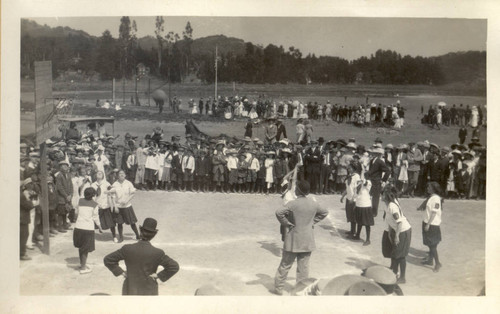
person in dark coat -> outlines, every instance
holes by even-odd
[[[277,120],[277,128],[276,141],[280,141],[281,137],[282,135],[284,140],[287,137],[286,129],[283,123],[283,119],[279,118]]]
[[[140,226],[140,239],[137,243],[125,245],[120,249],[104,257],[104,265],[116,276],[123,276],[125,279],[122,290],[122,295],[158,295],[158,287],[157,278],[163,282],[167,281],[179,271],[179,264],[174,260],[165,254],[164,251],[153,246],[150,242],[157,233],[157,221],[152,218],[146,218],[142,226]],[[120,260],[124,260],[127,271],[124,271],[119,265]],[[162,266],[163,270],[157,273],[158,266]]]
[[[311,190],[314,194],[319,192],[319,183],[321,167],[322,162],[324,157],[319,146],[318,145],[318,141],[313,140],[311,143],[312,147],[308,149],[304,158],[306,162],[305,170],[307,178],[310,184]]]
[[[203,149],[199,151],[200,155],[196,158],[195,165],[195,173],[197,185],[198,192],[208,192],[210,185],[210,174],[212,170],[212,163],[211,158],[207,156],[207,151]]]
[[[203,115],[204,104],[203,99],[202,97],[199,101],[199,109],[200,115]],[[208,106],[208,103],[207,104]]]
[[[462,126],[459,130],[458,136],[459,138],[459,142],[460,144],[464,144],[467,136],[467,130],[465,126]]]
[[[56,189],[58,197],[57,213],[58,217],[58,227],[57,231],[64,233],[69,229],[69,224],[66,218],[70,207],[71,209],[71,203],[73,191],[73,186],[71,176],[69,172],[69,164],[65,161],[59,161],[60,171],[56,177]]]
[[[384,153],[384,149],[380,148],[373,148],[370,152],[373,158],[370,162],[369,166],[369,170],[365,174],[365,178],[371,181],[372,185],[370,192],[372,196],[372,205],[373,217],[377,217],[379,203],[382,187],[382,183],[386,183],[389,178],[390,174],[390,170],[387,166],[385,162],[381,158]]]
[[[252,137],[253,133],[253,124],[250,117],[249,119],[248,117],[247,125],[246,123],[244,137]]]

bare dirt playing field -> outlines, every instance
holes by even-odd
[[[279,196],[188,193],[156,191],[152,192],[139,191],[132,202],[140,222],[149,215],[158,219],[159,234],[152,242],[181,264],[179,273],[166,283],[160,285],[160,295],[193,295],[197,288],[208,283],[215,285],[228,295],[271,295],[268,289],[272,288],[274,275],[280,260],[282,243],[279,232],[279,225],[274,213],[282,204]],[[421,228],[421,213],[415,210],[423,199],[402,199],[402,207],[412,226],[412,240],[407,269],[407,283],[401,286],[405,295],[452,295],[473,296],[478,295],[485,284],[485,201],[446,201],[444,206],[442,230],[443,240],[438,248],[443,267],[439,273],[433,273],[432,269],[419,263],[426,253],[426,247],[422,245]],[[76,269],[79,265],[78,252],[72,245],[72,231],[51,239],[51,256],[40,254],[38,248],[29,252],[33,257],[32,261],[20,262],[20,291],[22,295],[87,295],[98,293],[121,295],[122,278],[115,278],[102,263],[103,256],[122,246],[112,242],[111,233],[96,234],[96,251],[89,255],[89,262],[94,272],[81,276]],[[330,211],[329,216],[315,227],[317,250],[311,255],[310,276],[316,278],[333,277],[345,273],[360,274],[362,269],[374,264],[389,265],[391,261],[383,258],[381,251],[381,239],[384,226],[381,213],[377,216],[372,232],[372,245],[365,247],[362,243],[346,239],[344,233],[348,227],[345,218],[344,205],[339,203],[339,196],[314,196],[318,202]],[[295,283],[295,266],[291,269],[285,290],[290,290]],[[124,244],[133,242],[133,232],[126,226]],[[363,230],[361,234],[363,240],[365,235]]]

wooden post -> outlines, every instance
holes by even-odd
[[[123,91],[122,89],[123,93],[123,104],[125,104],[125,80],[126,79],[122,78],[122,83]]]
[[[134,76],[135,86],[135,101],[137,106],[141,105],[140,104],[140,102],[138,98],[138,79],[137,75]]]
[[[112,101],[114,104],[115,100],[115,78],[113,78],[112,83]]]
[[[150,102],[151,86],[151,78],[148,78],[148,106],[150,106]]]
[[[44,141],[40,146],[40,152],[41,156],[40,161],[40,171],[41,193],[40,204],[42,211],[43,238],[43,246],[42,250],[44,254],[50,255],[49,230],[49,214],[48,193],[47,176],[48,178],[47,167],[47,154],[45,145]]]

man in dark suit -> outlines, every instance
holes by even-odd
[[[309,260],[311,253],[315,248],[314,229],[314,225],[325,218],[328,215],[328,211],[322,208],[318,203],[311,199],[306,197],[309,193],[310,186],[307,181],[302,180],[297,182],[295,193],[298,198],[290,202],[284,208],[276,210],[276,216],[282,226],[286,229],[284,233],[284,242],[282,258],[275,277],[275,288],[272,292],[279,295],[283,295],[283,288],[288,272],[297,258],[297,270],[296,281],[297,283],[304,279],[309,277]]]
[[[142,226],[140,226],[140,239],[137,243],[125,245],[120,249],[104,257],[104,265],[116,276],[122,275],[125,279],[122,290],[122,295],[158,295],[158,285],[157,281],[158,277],[162,282],[165,282],[177,273],[179,269],[179,264],[164,253],[164,251],[153,246],[150,241],[156,234],[158,230],[156,229],[157,221],[152,218],[146,218]],[[120,260],[124,260],[127,271],[124,271],[119,265]],[[158,266],[162,266],[163,270],[157,273]]]
[[[281,137],[282,135],[284,140],[287,136],[285,125],[283,124],[283,120],[282,118],[278,118],[277,121],[277,125],[276,123],[277,128],[276,141],[280,141]]]
[[[195,172],[198,192],[208,192],[209,188],[210,180],[210,174],[212,170],[212,165],[211,158],[207,157],[207,152],[204,148],[199,151],[199,155],[196,159]]]
[[[71,174],[69,172],[69,165],[65,160],[59,162],[60,170],[56,177],[56,190],[58,198],[58,203],[56,211],[58,216],[57,221],[58,227],[57,231],[63,233],[71,227],[67,221],[66,217],[71,207],[71,202],[73,191],[73,186],[71,178]]]
[[[323,158],[320,168],[320,172],[319,189],[318,194],[330,194],[329,183],[329,177],[331,172],[333,160],[332,161],[333,156],[330,152],[330,144],[326,144],[321,146],[321,151]],[[324,141],[322,137],[319,139]]]
[[[312,147],[308,149],[304,158],[306,162],[306,171],[307,179],[310,184],[311,191],[315,193],[319,192],[319,183],[321,167],[321,164],[323,160],[323,156],[321,150],[321,149],[318,145],[318,141],[311,141]]]
[[[369,169],[365,174],[365,178],[371,181],[372,185],[370,192],[372,196],[372,206],[373,216],[376,217],[378,213],[378,209],[381,191],[383,182],[384,186],[389,178],[390,174],[390,170],[385,163],[381,158],[384,153],[384,149],[380,148],[373,148],[370,152],[373,158],[370,162]]]

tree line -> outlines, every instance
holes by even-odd
[[[213,83],[215,76],[215,62],[217,57],[218,81],[223,82],[233,82],[255,84],[269,83],[332,84],[350,84],[354,83],[375,84],[418,84],[437,85],[485,77],[486,59],[486,52],[472,51],[464,53],[456,53],[438,57],[404,56],[394,51],[380,49],[370,56],[365,56],[350,61],[342,58],[330,56],[303,55],[301,51],[294,47],[286,48],[270,44],[265,47],[248,42],[244,43],[243,53],[228,49],[215,56],[215,46],[210,49],[193,49],[193,29],[189,21],[181,34],[165,30],[165,19],[159,16],[154,19],[156,44],[149,49],[145,49],[138,43],[136,22],[125,16],[120,19],[118,38],[114,38],[109,30],[104,31],[100,37],[95,37],[82,33],[70,33],[65,36],[53,37],[35,37],[26,32],[21,39],[21,77],[33,76],[33,60],[52,60],[54,77],[67,70],[79,70],[87,74],[98,73],[103,80],[114,78],[131,78],[138,73],[136,66],[141,63],[149,70],[149,74],[174,82],[183,82],[189,78],[196,77],[207,83]]]

